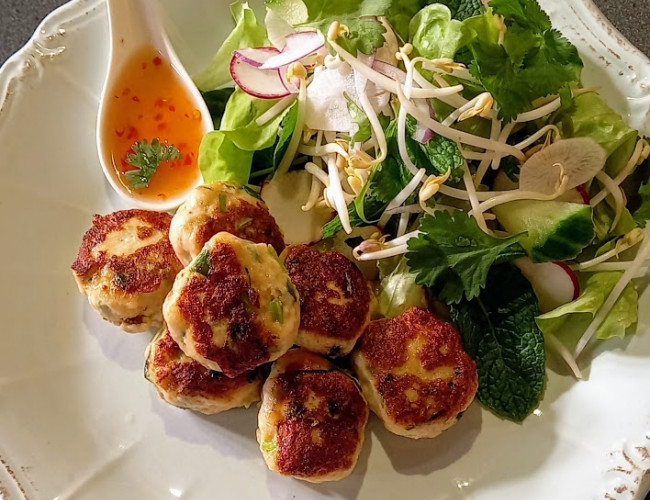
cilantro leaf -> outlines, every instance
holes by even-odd
[[[162,144],[158,138],[154,138],[149,145],[146,139],[140,142],[135,142],[132,147],[132,153],[127,154],[126,160],[128,164],[136,168],[125,173],[125,178],[129,185],[133,189],[142,189],[148,187],[151,180],[157,169],[161,163],[180,159],[182,156],[176,146],[170,145]]]
[[[376,48],[380,48],[384,45],[385,41],[384,37],[385,29],[381,23],[375,20],[361,19],[350,23],[352,26],[348,26],[350,32],[342,35],[336,40],[340,45],[349,52],[355,54],[359,51],[367,55],[373,54]]]
[[[371,137],[371,126],[368,117],[363,111],[350,97],[347,93],[343,93],[347,103],[347,108],[353,123],[357,125],[357,130],[352,138],[352,142],[363,142],[367,140]]]
[[[492,95],[498,104],[500,115],[504,120],[510,120],[523,111],[531,109],[536,99],[552,94],[557,94],[570,85],[579,83],[583,64],[576,48],[556,30],[552,29],[549,18],[541,9],[535,0],[493,0],[489,3],[494,13],[488,12],[483,15],[483,23],[473,22],[466,27],[475,37],[468,45],[472,55],[470,71]],[[494,25],[494,14],[503,15],[507,28],[503,43],[499,45],[498,34],[494,29],[486,29],[487,25]]]
[[[463,21],[468,18],[481,15],[485,10],[482,0],[437,0],[437,3],[445,5],[449,8],[452,18],[461,21]]]
[[[545,352],[543,335],[535,321],[538,311],[537,300],[531,286],[516,267],[506,264],[492,267],[489,273],[485,288],[480,297],[451,306],[451,318],[461,335],[464,348],[476,362],[479,380],[477,396],[480,402],[497,415],[520,422],[538,405],[544,390],[545,370]]]
[[[440,299],[448,303],[457,303],[465,296],[469,301],[477,296],[485,285],[489,270],[493,265],[505,262],[526,255],[524,250],[517,242],[524,234],[514,235],[503,239],[495,238],[483,232],[474,220],[465,213],[460,211],[453,213],[442,211],[423,217],[419,225],[420,236],[409,240],[407,258],[409,266],[416,275],[416,283],[432,287],[438,285]]]

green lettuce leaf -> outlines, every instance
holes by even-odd
[[[234,181],[243,184],[248,183],[253,155],[253,151],[245,151],[236,146],[228,136],[227,132],[219,131],[213,131],[204,136],[199,148],[198,165],[205,184],[222,181]]]
[[[318,29],[326,36],[332,22],[337,21],[350,29],[351,34],[347,37],[342,37],[337,41],[354,54],[358,49],[365,53],[369,47],[378,48],[384,43],[383,37],[379,40],[378,31],[381,24],[369,19],[370,16],[384,16],[392,27],[403,40],[407,40],[409,32],[409,23],[415,14],[429,2],[424,0],[267,0],[266,6],[282,17],[294,27],[313,27]]]
[[[223,43],[206,68],[193,77],[194,82],[199,89],[204,92],[219,88],[231,82],[229,66],[233,51],[238,49],[264,46],[269,44],[265,28],[258,24],[254,13],[247,2],[236,2],[230,5],[231,13],[236,25],[234,29]]]
[[[591,274],[588,279],[584,282],[580,296],[575,300],[537,317],[536,321],[542,332],[553,334],[560,340],[569,343],[575,343],[578,335],[585,331],[589,324],[612,290],[622,275],[622,272],[604,272]],[[638,321],[638,294],[634,285],[630,283],[616,302],[614,306],[596,332],[596,339],[607,339],[613,337],[624,337],[627,329]]]
[[[219,129],[224,112],[228,101],[235,89],[234,87],[227,87],[225,88],[219,89],[202,93],[202,96],[207,106],[213,121],[214,127],[215,129]]]
[[[432,287],[436,284],[440,299],[448,303],[457,303],[464,297],[469,300],[477,297],[486,283],[489,270],[493,265],[506,262],[527,255],[518,241],[524,234],[516,235],[501,239],[489,236],[480,229],[474,219],[460,211],[452,213],[441,211],[421,218],[418,237],[409,239],[406,257],[410,268],[416,275],[416,284]]]
[[[425,288],[416,284],[415,279],[415,274],[410,271],[406,260],[403,256],[392,271],[381,279],[379,286],[378,306],[380,315],[388,318],[397,316],[414,306],[427,308],[427,302]]]
[[[608,157],[606,172],[613,177],[623,168],[629,159],[635,145],[638,133],[626,124],[622,117],[610,108],[597,93],[591,92],[574,97],[572,105],[568,110],[557,115],[554,120],[561,130],[563,136],[570,137],[587,137],[591,138],[605,149]]]
[[[637,224],[641,227],[645,227],[649,219],[650,221],[650,183],[647,183],[640,186],[638,190],[638,194],[640,198],[640,204],[638,208],[634,211],[633,217]]]
[[[530,285],[517,268],[507,263],[491,268],[484,289],[479,297],[450,307],[452,321],[460,332],[465,350],[476,362],[479,380],[477,396],[480,402],[497,415],[519,422],[524,420],[538,404],[543,393],[545,376],[545,360],[544,337],[534,321],[539,311],[536,297]]]
[[[440,4],[433,4],[425,7],[414,16],[409,25],[409,39],[419,55],[430,59],[443,58],[453,58],[459,48],[465,45],[465,34],[462,29],[462,22],[453,19],[449,8]]]

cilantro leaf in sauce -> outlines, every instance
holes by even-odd
[[[137,169],[125,172],[125,178],[131,189],[142,189],[148,187],[153,176],[161,163],[180,159],[182,156],[176,146],[163,144],[158,138],[154,138],[150,143],[146,140],[135,142],[132,148],[132,153],[127,154],[126,162]]]

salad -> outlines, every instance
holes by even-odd
[[[256,187],[290,241],[349,246],[355,259],[376,272],[380,315],[392,318],[414,305],[428,305],[450,318],[461,334],[464,347],[477,364],[479,377],[478,399],[501,417],[521,421],[537,406],[544,392],[546,355],[559,355],[578,379],[588,356],[582,354],[598,341],[624,336],[637,321],[638,293],[633,280],[647,273],[650,245],[642,229],[650,215],[649,144],[603,101],[596,89],[581,85],[582,62],[576,48],[554,28],[535,0],[358,1],[268,0],[263,25],[246,2],[230,6],[236,25],[209,65],[193,78],[209,105],[217,129],[203,138],[198,163],[205,182],[234,181]]]

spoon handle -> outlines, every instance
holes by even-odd
[[[113,52],[128,54],[134,49],[144,45],[153,45],[157,47],[167,47],[168,43],[154,0],[107,0],[109,27]]]

